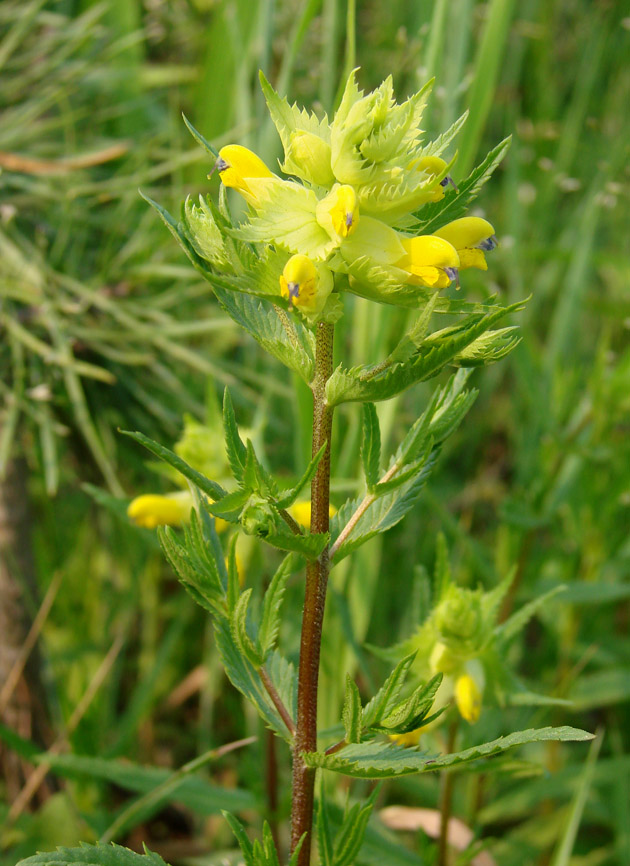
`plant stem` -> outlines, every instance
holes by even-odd
[[[319,557],[307,565],[298,680],[298,703],[293,758],[292,822],[291,845],[292,852],[306,832],[307,838],[301,848],[297,866],[309,866],[311,847],[314,798],[315,770],[306,766],[301,754],[317,750],[317,697],[321,638],[329,564],[328,548]],[[330,447],[333,408],[327,405],[324,386],[332,373],[333,355],[333,325],[319,322],[316,334],[315,375],[311,386],[313,394],[313,423],[312,452],[314,456],[327,441],[328,445],[311,484],[311,531],[319,533],[329,531]]]
[[[441,797],[440,808],[441,816],[440,831],[438,847],[438,866],[447,866],[448,860],[449,828],[451,814],[454,777],[452,773],[447,770],[442,772],[441,785]],[[455,751],[455,744],[458,727],[458,718],[451,723],[449,730],[448,739],[447,753],[451,753]]]

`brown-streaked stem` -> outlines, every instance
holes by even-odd
[[[291,851],[295,849],[303,835],[307,834],[298,856],[298,866],[310,866],[314,797],[315,770],[306,766],[302,755],[317,750],[317,698],[321,639],[329,565],[328,548],[316,559],[307,564],[298,679],[297,716],[293,755],[293,769]],[[332,373],[333,357],[333,326],[327,323],[318,323],[316,333],[315,373],[311,387],[313,394],[313,421],[312,454],[316,455],[324,444],[329,443],[311,484],[311,533],[329,532],[330,448],[332,421],[332,408],[326,403],[325,386]]]
[[[441,816],[440,825],[440,832],[438,844],[438,866],[447,866],[448,862],[449,827],[451,814],[454,776],[449,770],[442,771],[441,786],[440,809]],[[455,718],[449,727],[447,751],[447,754],[453,753],[455,749],[455,744],[457,735],[459,718]]]

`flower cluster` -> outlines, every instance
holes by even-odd
[[[224,186],[237,190],[251,208],[248,220],[231,232],[233,237],[249,243],[263,244],[283,253],[277,278],[283,298],[312,321],[338,316],[339,303],[332,294],[344,289],[379,302],[412,306],[459,279],[459,271],[471,267],[486,269],[485,253],[497,245],[491,223],[475,216],[456,219],[430,234],[421,234],[418,213],[424,204],[441,201],[449,184],[457,190],[449,174],[450,165],[439,155],[443,146],[440,142],[424,142],[420,123],[428,92],[428,86],[399,105],[394,99],[391,77],[367,96],[357,87],[354,71],[348,79],[341,103],[331,122],[287,104],[261,75],[263,91],[284,147],[283,178],[273,173],[255,153],[235,143],[221,148],[215,167]],[[195,248],[207,246],[208,226],[193,226]]]

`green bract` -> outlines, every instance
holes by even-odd
[[[262,297],[303,317],[310,327],[319,321],[334,322],[343,312],[342,293],[350,292],[370,300],[411,308],[424,308],[437,292],[459,281],[459,268],[487,268],[484,255],[497,245],[491,224],[476,217],[460,218],[499,160],[481,165],[458,189],[448,174],[454,159],[447,161],[440,155],[461,127],[465,116],[434,141],[425,140],[420,124],[432,82],[400,104],[395,101],[391,76],[372,92],[365,95],[356,84],[356,69],[348,78],[338,110],[330,121],[287,102],[261,74],[261,86],[285,153],[281,166],[286,178],[273,173],[256,153],[239,144],[228,144],[216,154],[195,129],[192,134],[212,154],[222,185],[219,207],[201,197],[198,206],[187,199],[178,224],[163,211],[159,211],[198,268],[211,280],[222,304],[233,314],[223,290]],[[284,269],[293,256],[308,257],[316,268],[320,279],[305,286],[287,279]],[[249,206],[245,220],[235,225],[227,206],[226,188],[237,191]],[[462,306],[442,297],[435,310],[460,312]]]

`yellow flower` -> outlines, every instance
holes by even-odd
[[[482,705],[482,700],[485,678],[482,665],[476,658],[467,662],[464,667],[465,672],[455,679],[454,695],[456,704],[461,716],[471,724],[475,723],[480,717]]]
[[[127,510],[128,517],[138,526],[149,529],[153,529],[161,525],[166,525],[178,527],[189,521],[191,510],[194,504],[192,494],[188,491],[181,491],[163,495],[159,494],[143,494],[133,499],[129,504]],[[220,518],[215,518],[215,527],[217,532],[223,532],[228,526],[228,522]]]
[[[434,236],[445,240],[452,244],[458,252],[460,260],[460,270],[473,267],[483,270],[487,270],[487,264],[484,253],[493,250],[497,245],[497,240],[494,233],[494,228],[487,220],[477,217],[464,217],[451,222],[435,232]]]
[[[183,491],[164,495],[154,494],[144,494],[132,500],[127,509],[127,514],[136,525],[149,529],[153,529],[160,525],[180,526],[188,521],[193,503],[192,495],[187,491]]]
[[[448,240],[429,235],[425,235],[412,238],[401,238],[402,245],[407,253],[396,263],[396,267],[409,272],[408,283],[433,287],[439,289],[446,287],[457,277],[457,273],[460,266],[460,259],[454,246]]]
[[[256,199],[258,192],[256,180],[275,177],[265,164],[255,153],[241,145],[232,144],[224,147],[219,151],[219,157],[214,167],[219,171],[221,180],[224,185],[235,189],[247,198]]]
[[[310,501],[298,501],[288,508],[290,514],[298,524],[308,529],[310,527],[311,517],[311,502]],[[332,518],[336,513],[337,509],[331,504],[329,507],[329,517]]]
[[[447,165],[446,161],[439,157],[435,156],[426,156],[412,160],[408,167],[408,171],[417,171],[422,172],[430,176],[436,177],[444,172]],[[440,201],[444,198],[445,188],[450,184],[457,189],[450,175],[445,175],[439,182],[436,187],[427,193],[427,201],[434,202]]]
[[[303,312],[310,313],[316,313],[321,312],[332,289],[332,277],[328,269],[322,266],[317,267],[306,255],[296,254],[288,260],[279,279],[281,294],[289,303]]]
[[[345,239],[355,231],[359,218],[359,212],[357,198],[354,188],[349,185],[342,185],[336,184],[328,195],[317,204],[316,213],[317,222],[334,238]]]

